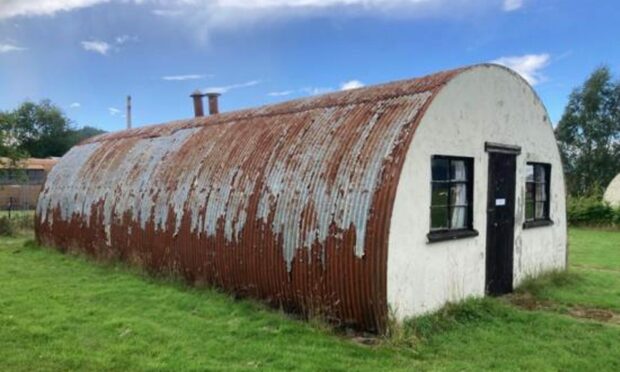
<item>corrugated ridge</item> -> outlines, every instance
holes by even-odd
[[[352,90],[336,92],[307,98],[302,98],[281,103],[201,117],[171,121],[164,123],[148,125],[132,129],[103,134],[84,140],[81,144],[131,137],[145,137],[166,135],[176,130],[198,126],[225,124],[232,122],[242,122],[261,117],[270,117],[295,113],[310,110],[325,109],[330,107],[351,105],[383,100],[435,90],[438,86],[442,85],[453,76],[469,68],[465,67],[433,74],[418,78],[404,80],[360,88]]]

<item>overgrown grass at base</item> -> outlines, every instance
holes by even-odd
[[[34,211],[0,211],[0,236],[15,236],[21,234],[26,234],[34,229]]]
[[[29,237],[0,239],[0,369],[9,371],[54,370],[190,370],[223,369],[377,370],[476,370],[487,369],[510,370],[620,370],[620,326],[609,323],[580,319],[556,311],[524,310],[503,299],[489,298],[467,301],[459,305],[451,305],[437,313],[412,320],[400,328],[401,333],[390,338],[380,338],[377,346],[360,345],[352,338],[300,321],[251,301],[234,299],[215,290],[191,288],[178,282],[154,279],[121,264],[106,264],[24,243]],[[576,281],[551,279],[549,284],[531,283],[535,296],[564,303],[582,303],[615,309],[620,307],[620,300],[593,289],[603,278],[596,276],[607,272],[599,269],[620,270],[613,244],[588,248],[593,244],[620,238],[620,234],[606,236],[599,231],[573,230],[571,234],[571,249],[575,254],[574,271],[578,271]],[[588,287],[592,293],[581,293]]]

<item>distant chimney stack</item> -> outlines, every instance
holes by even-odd
[[[206,94],[208,98],[209,110],[209,114],[212,115],[218,114],[219,112],[218,97],[222,94],[215,92],[211,92]]]
[[[200,117],[204,116],[203,97],[205,96],[198,90],[194,91],[190,96],[193,100],[194,110],[195,117]]]
[[[132,117],[131,110],[132,112],[131,96],[129,95],[127,96],[126,105],[126,113],[127,129],[131,129],[132,127]]]

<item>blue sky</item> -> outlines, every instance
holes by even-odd
[[[593,69],[607,63],[616,74],[620,74],[620,6],[617,1],[546,0],[0,0],[0,110],[12,109],[24,100],[48,98],[60,106],[78,126],[91,125],[110,131],[124,128],[124,99],[130,93],[134,101],[133,117],[135,126],[193,116],[189,94],[196,88],[222,90],[221,109],[225,111],[271,103],[347,88],[419,76],[441,70],[477,63],[495,61],[516,69],[531,82],[547,106],[553,121],[559,120],[571,90],[582,82]]]

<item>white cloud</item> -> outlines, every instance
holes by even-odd
[[[334,91],[334,88],[330,87],[305,87],[299,90],[302,91],[300,92],[310,95],[318,95],[328,93]]]
[[[346,82],[345,82],[340,85],[340,90],[349,90],[363,87],[364,85],[365,84],[358,80],[351,80]]]
[[[81,44],[84,50],[93,52],[98,53],[102,55],[108,55],[112,51],[119,51],[121,48],[121,46],[130,42],[137,42],[138,40],[137,36],[125,35],[121,35],[116,37],[115,37],[112,43],[102,40],[98,40],[82,41]]]
[[[183,14],[183,11],[179,9],[156,9],[152,10],[153,14],[164,17],[172,17],[179,16]]]
[[[181,19],[183,23],[194,27],[201,25],[203,29],[234,27],[258,20],[270,21],[276,19],[301,17],[316,14],[338,17],[363,14],[378,16],[392,15],[400,17],[404,16],[416,18],[439,15],[445,16],[464,15],[469,11],[474,12],[480,9],[494,9],[496,2],[486,0],[322,0],[0,0],[0,19],[21,16],[30,16],[53,15],[57,13],[89,7],[105,3],[132,3],[142,5],[154,15]],[[523,0],[503,0],[510,3],[519,2]]]
[[[4,44],[0,43],[0,54],[12,52],[17,52],[26,50],[26,48],[22,47],[12,44]]]
[[[246,82],[221,86],[214,86],[205,88],[204,91],[206,92],[225,93],[229,91],[234,89],[245,88],[257,85],[261,83],[261,81],[259,80],[252,80]]]
[[[104,41],[91,40],[93,41],[82,41],[81,44],[84,50],[93,52],[98,53],[102,55],[107,55],[111,49],[111,45]]]
[[[286,96],[290,95],[294,93],[299,93],[312,96],[324,94],[336,91],[337,90],[348,90],[363,87],[364,85],[361,81],[357,80],[352,80],[341,83],[338,89],[333,88],[335,87],[325,86],[322,87],[318,86],[309,86],[301,88],[297,90],[292,90],[276,91],[267,93],[268,96],[275,97]]]
[[[250,27],[255,24],[270,23],[314,17],[322,17],[340,19],[364,17],[383,18],[392,17],[414,19],[438,17],[463,18],[476,15],[485,10],[498,12],[498,1],[480,0],[170,0],[161,2],[151,12],[165,18],[171,22],[177,22],[180,27],[188,28],[200,42],[208,41],[212,32],[216,30],[231,30]]]
[[[120,35],[115,38],[115,41],[117,45],[121,45],[125,44],[129,42],[136,42],[138,41],[138,37],[137,36],[125,35]]]
[[[543,54],[529,54],[521,56],[516,56],[502,57],[491,62],[505,66],[514,70],[518,73],[531,84],[534,85],[538,84],[546,79],[542,72],[543,69],[549,65],[550,61],[550,55],[545,53]]]
[[[522,8],[524,0],[504,0],[503,5],[503,10],[509,12],[517,10],[521,8]]]
[[[107,2],[110,0],[0,0],[0,19],[6,19],[18,16],[29,16],[52,15],[58,12],[75,10],[76,9],[88,7],[101,3]]]
[[[297,90],[293,90],[277,91],[268,93],[267,95],[272,97],[285,96],[298,92],[302,94],[311,95],[311,96],[324,94],[336,91],[335,87],[325,86],[322,87],[318,86],[307,86]],[[343,91],[353,89],[360,88],[365,86],[365,84],[358,80],[350,80],[344,82],[339,85],[338,89]]]
[[[197,74],[187,74],[185,75],[176,75],[164,76],[163,75],[162,80],[169,81],[177,81],[196,80],[203,79],[211,75]]]
[[[278,91],[270,92],[266,95],[273,97],[287,96],[293,93],[295,91],[289,90],[285,90],[287,91]]]
[[[437,0],[219,0],[218,3],[223,7],[253,9],[269,9],[286,7],[295,8],[324,8],[345,5],[345,6],[356,5],[367,7],[399,6],[432,2],[437,2]],[[179,2],[187,2],[182,0]]]
[[[74,102],[70,104],[69,107],[70,108],[80,108],[81,106],[82,105],[78,102]]]
[[[108,111],[111,116],[119,116],[117,115],[121,114],[121,110],[118,109],[114,107],[110,107],[109,106]]]

